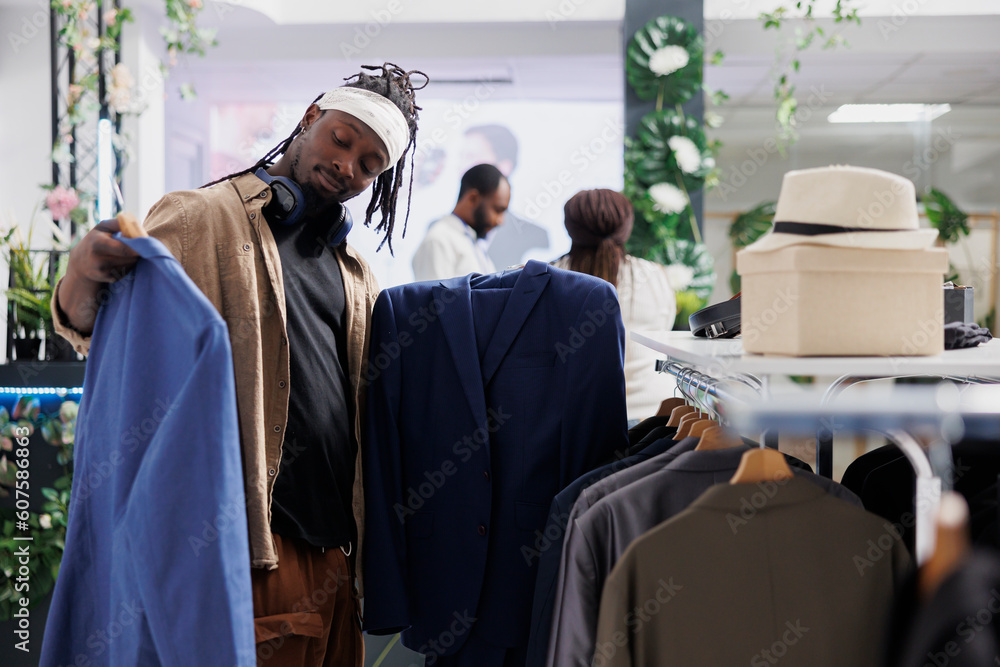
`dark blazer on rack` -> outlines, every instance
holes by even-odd
[[[604,582],[622,554],[635,539],[684,510],[706,490],[716,484],[727,483],[732,477],[749,447],[741,446],[730,449],[686,452],[658,471],[607,495],[576,519],[572,531],[567,534],[559,586],[560,596],[556,603],[560,608],[558,627],[554,629],[549,655],[553,665],[589,666],[594,656],[594,641],[597,629],[599,601]],[[813,483],[830,495],[861,508],[860,498],[837,483],[793,466],[794,474]]]
[[[996,665],[1000,657],[1000,557],[991,549],[980,549],[972,552],[956,571],[945,578],[929,600],[921,601],[918,594],[916,575],[910,578],[896,600],[892,626],[886,646],[885,667],[922,667],[931,664],[953,667],[980,667]]]
[[[589,486],[621,471],[669,451],[677,442],[667,437],[647,442],[646,447],[637,453],[620,460],[610,463],[584,474],[556,495],[551,505],[547,522],[543,533],[545,538],[539,549],[531,554],[537,555],[538,567],[531,617],[531,627],[525,667],[541,667],[545,664],[558,574],[560,566],[566,528],[569,524],[574,504],[580,493]],[[652,429],[647,438],[658,432],[675,434],[676,428],[659,426]],[[649,419],[666,419],[655,417]]]
[[[908,552],[880,518],[828,494],[822,487],[797,475],[767,492],[761,485],[719,483],[706,491],[686,510],[640,537],[627,549],[607,579],[601,599],[594,664],[602,667],[700,665],[779,665],[783,667],[880,667],[880,647],[894,594],[911,569]]]
[[[366,570],[365,629],[382,634],[403,630],[403,644],[424,653],[453,654],[463,645],[472,622],[477,637],[500,648],[526,645],[537,560],[526,558],[546,524],[550,503],[560,489],[627,446],[623,363],[624,331],[613,287],[600,279],[531,261],[522,270],[407,285],[383,291],[373,313],[365,473],[367,508],[364,557]],[[493,304],[489,310],[474,309],[476,303]]]

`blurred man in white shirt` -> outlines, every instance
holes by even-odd
[[[510,187],[506,178],[494,165],[480,164],[469,169],[462,177],[458,200],[451,214],[433,222],[411,261],[416,281],[445,279],[474,273],[487,274],[496,270],[486,251],[484,240],[489,232],[501,225],[510,201]]]

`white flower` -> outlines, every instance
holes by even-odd
[[[692,268],[682,264],[673,264],[666,267],[667,277],[669,283],[672,289],[676,292],[684,291],[690,284],[694,277],[694,271]]]
[[[114,66],[110,73],[111,80],[108,91],[108,102],[113,111],[120,114],[130,111],[132,106],[131,97],[131,88],[134,84],[134,80],[128,69],[122,62]]]
[[[669,214],[680,213],[688,206],[688,199],[684,192],[675,186],[668,183],[657,183],[649,188],[648,193],[651,198],[654,202],[654,209],[663,213]]]
[[[682,47],[674,45],[670,45],[658,49],[650,56],[649,63],[649,67],[652,72],[659,76],[666,76],[673,73],[687,65],[689,61],[689,56],[686,50]]]
[[[706,126],[713,129],[721,127],[724,122],[724,117],[716,112],[708,110],[704,114],[703,118]]]
[[[51,516],[48,514],[40,514],[39,517],[39,525],[44,529],[50,529],[52,525],[51,522]]]
[[[669,147],[674,153],[675,160],[682,171],[689,174],[698,171],[702,165],[702,161],[701,154],[696,144],[689,138],[682,136],[672,136],[667,142]]]

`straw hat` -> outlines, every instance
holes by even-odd
[[[744,252],[766,252],[793,245],[818,245],[870,249],[911,250],[926,249],[935,243],[937,230],[919,228],[914,185],[910,180],[891,173],[874,169],[848,166],[831,166],[787,172],[784,177],[771,232],[746,248]]]

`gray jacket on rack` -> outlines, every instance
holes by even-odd
[[[718,451],[687,451],[659,470],[606,495],[585,512],[577,515],[567,533],[557,591],[556,610],[549,650],[549,665],[589,667],[593,658],[602,588],[613,567],[631,543],[645,533],[684,510],[711,486],[730,481],[748,447],[742,446]],[[862,504],[856,495],[837,483],[796,467],[791,467],[795,474],[808,480],[831,496],[861,508]]]
[[[798,475],[769,489],[757,484],[715,484],[685,511],[639,538],[627,549],[608,578],[601,600],[594,665],[602,667],[701,665],[780,665],[784,667],[878,667],[887,616],[897,589],[910,571],[910,558],[904,546],[879,517],[837,499]]]

